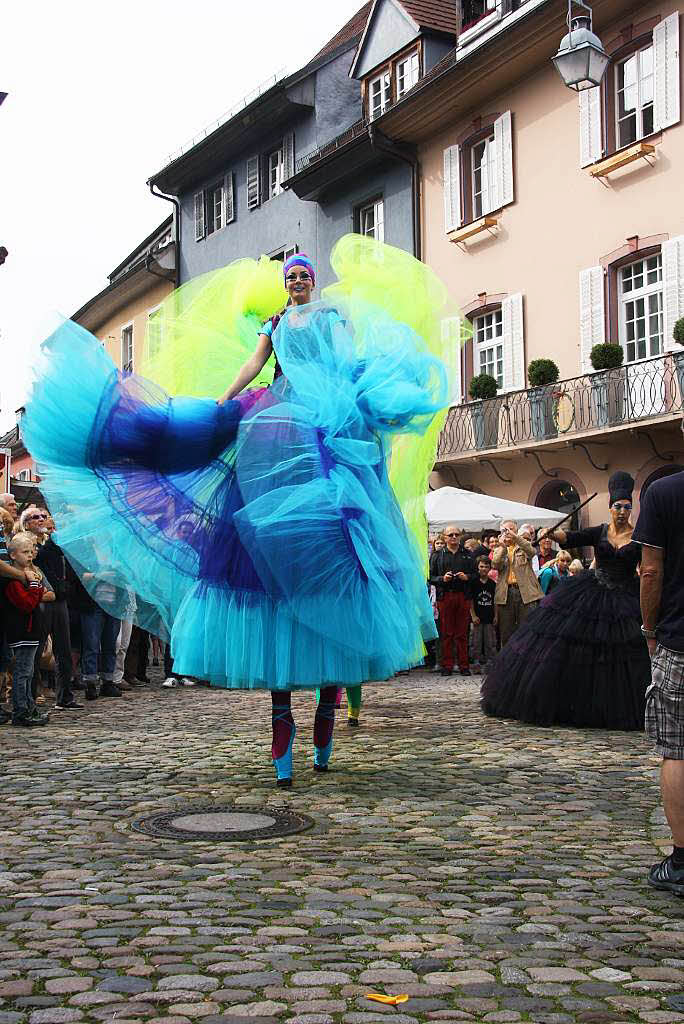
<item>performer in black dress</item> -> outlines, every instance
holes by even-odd
[[[645,691],[650,679],[650,657],[641,630],[637,568],[640,558],[640,545],[631,539],[633,528],[630,517],[634,482],[629,473],[615,472],[609,482],[611,523],[578,531],[555,530],[550,535],[565,548],[593,546],[596,559],[596,571],[582,573],[550,592],[503,648],[482,685],[482,708],[486,714],[541,725],[566,725],[637,731],[644,728]]]

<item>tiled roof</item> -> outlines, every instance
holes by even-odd
[[[411,18],[423,29],[431,30],[456,35],[457,31],[456,5],[455,0],[448,2],[443,0],[399,0],[400,4]]]
[[[346,43],[352,43],[363,33],[372,5],[372,0],[368,1],[325,45],[313,58],[312,62],[334,51]],[[438,6],[437,3],[429,3],[428,6]]]

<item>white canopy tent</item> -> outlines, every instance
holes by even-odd
[[[429,526],[432,531],[443,530],[448,524],[456,524],[469,533],[491,528],[498,529],[502,521],[510,519],[520,524],[528,523],[536,527],[552,526],[562,518],[562,513],[501,498],[477,493],[450,486],[445,486],[428,493],[425,500],[426,514]]]

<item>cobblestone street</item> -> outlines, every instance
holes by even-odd
[[[684,903],[646,887],[645,874],[668,836],[659,809],[657,763],[643,735],[533,728],[483,718],[478,708],[478,681],[414,673],[388,685],[366,687],[361,729],[349,730],[340,711],[331,773],[314,776],[310,735],[315,700],[306,693],[292,698],[298,729],[293,790],[277,791],[269,755],[270,705],[268,694],[149,687],[89,705],[79,716],[55,713],[47,730],[2,729],[2,836],[0,859],[0,1024],[53,1024],[83,1021],[172,1022],[258,1019],[306,1024],[444,1021],[540,1022],[684,1021]],[[261,843],[184,842],[134,832],[131,822],[156,812],[208,804],[268,808],[287,806],[313,817],[316,826],[306,833]],[[407,994],[409,1000],[395,1007],[367,1000],[366,993]]]

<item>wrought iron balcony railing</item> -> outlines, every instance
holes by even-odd
[[[506,450],[524,445],[603,430],[684,411],[684,350],[614,369],[597,372],[542,387],[507,393],[490,400],[468,402],[450,409],[439,443],[438,460],[447,461],[468,452]]]

